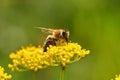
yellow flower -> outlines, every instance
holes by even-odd
[[[67,43],[69,44],[58,46],[51,46],[47,48],[47,52],[43,52],[43,48],[39,46],[40,47],[30,46],[29,46],[25,48],[23,46],[23,48],[19,50],[14,53],[12,53],[11,52],[10,57],[12,60],[13,64],[9,64],[8,66],[13,70],[11,71],[18,70],[22,70],[20,69],[24,68],[36,71],[40,69],[46,68],[52,66],[62,66],[63,68],[67,66],[66,65],[70,64],[71,63],[75,62],[79,60],[86,55],[89,54],[89,50],[85,51],[87,50],[81,48],[81,46],[76,43]]]
[[[50,66],[58,65],[56,66],[61,65],[63,68],[66,67],[66,65],[77,61],[79,60],[86,55],[89,54],[90,51],[89,50],[85,51],[87,50],[81,48],[81,46],[76,43],[68,43],[67,45],[61,46],[50,46],[50,49],[49,47],[47,52],[50,56],[51,54],[52,64],[54,64]]]
[[[12,76],[7,74],[7,73],[4,72],[4,68],[0,66],[0,80],[8,80],[12,78]]]
[[[36,71],[39,69],[44,68],[46,65],[47,64],[43,61],[45,61],[44,58],[45,56],[43,54],[43,50],[40,46],[38,47],[33,46],[29,46],[25,48],[24,47],[16,52],[17,53],[11,53],[9,57],[12,59],[13,64],[8,64],[8,67],[12,69],[12,71],[17,70],[21,70],[18,68],[25,68],[30,69]]]
[[[115,76],[115,80],[120,80],[120,74]],[[114,80],[113,78],[112,80]]]

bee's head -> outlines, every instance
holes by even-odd
[[[65,37],[66,42],[68,42],[69,36],[69,31],[67,30],[62,30],[60,33],[60,37],[61,35],[64,39]]]

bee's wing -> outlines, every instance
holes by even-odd
[[[34,27],[40,29],[44,32],[52,33],[56,30],[50,28],[38,27]]]

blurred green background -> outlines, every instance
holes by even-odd
[[[23,72],[12,72],[8,69],[7,64],[12,62],[11,61],[8,56],[12,52],[18,50],[22,46],[26,46],[30,44],[37,45],[41,44],[42,45],[46,35],[39,30],[32,27],[39,26],[53,28],[62,28],[69,29],[70,31],[70,39],[72,42],[76,42],[80,44],[83,48],[89,49],[91,52],[91,54],[77,62],[73,64],[67,66],[65,73],[65,79],[63,80],[109,80],[114,77],[115,74],[119,74],[120,72],[120,0],[0,0],[0,65],[6,68],[6,72],[13,74],[13,79],[11,80],[31,80],[33,71]],[[56,67],[54,68],[50,68],[42,70],[37,73],[38,79],[39,80],[58,80],[59,78],[60,67]]]

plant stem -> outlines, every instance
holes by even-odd
[[[60,80],[64,80],[64,73],[65,69],[61,69],[60,74]]]
[[[37,80],[37,72],[33,72],[32,79],[33,80]]]

